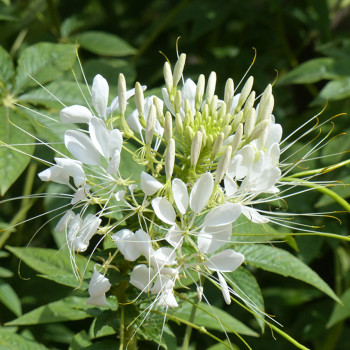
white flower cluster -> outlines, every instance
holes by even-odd
[[[226,282],[225,273],[235,271],[244,261],[244,256],[230,248],[233,223],[242,215],[256,224],[270,221],[269,213],[257,209],[255,205],[263,201],[261,195],[266,193],[275,199],[281,174],[279,163],[282,129],[272,114],[274,101],[270,84],[258,98],[253,90],[253,77],[248,78],[238,94],[232,80],[228,78],[222,100],[215,94],[216,74],[212,71],[206,85],[204,76],[200,75],[197,84],[188,78],[180,89],[186,55],[181,54],[172,72],[169,62],[164,65],[165,87],[162,91],[162,99],[155,96],[144,97],[145,87],[136,82],[135,89],[127,91],[124,76],[120,75],[118,83],[118,95],[108,108],[109,88],[107,81],[99,74],[94,79],[91,92],[93,108],[77,105],[64,108],[60,113],[61,122],[72,124],[72,130],[65,131],[64,142],[72,157],[64,156],[55,158],[56,164],[40,173],[41,180],[65,184],[74,192],[71,201],[72,206],[59,221],[56,230],[65,233],[70,251],[85,252],[93,236],[97,234],[114,242],[116,249],[130,264],[130,284],[138,289],[145,298],[154,295],[154,303],[167,307],[177,307],[176,282],[188,278],[196,286],[199,299],[203,296],[203,277],[220,286],[225,300],[229,304],[235,292]],[[106,292],[112,287],[105,275],[109,266],[104,265],[104,275],[95,269],[89,288],[90,297],[88,302],[95,305],[107,305]],[[140,148],[132,156],[140,171],[131,179],[123,178],[119,170],[130,165],[123,162],[123,155],[131,150],[126,146],[131,142]],[[128,99],[135,95],[136,109],[127,116]],[[99,209],[93,214],[85,214],[88,206]],[[113,221],[110,216],[114,213],[120,214],[121,219]]]

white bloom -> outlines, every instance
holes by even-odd
[[[111,285],[108,279],[101,274],[94,267],[94,272],[90,281],[88,290],[90,295],[89,299],[87,301],[88,304],[98,306],[108,306],[108,304],[105,293],[110,289]]]

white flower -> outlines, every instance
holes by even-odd
[[[89,285],[89,289],[88,289],[90,296],[88,300],[87,301],[88,304],[98,306],[108,306],[108,304],[105,293],[110,289],[111,285],[108,279],[101,274],[94,267],[94,271],[91,279]]]

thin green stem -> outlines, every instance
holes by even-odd
[[[299,179],[295,177],[285,177],[280,179],[282,180],[280,181],[290,182],[294,182],[301,186],[303,186],[316,189],[318,191],[331,197],[332,198],[349,212],[350,212],[350,204],[344,199],[336,193],[328,188],[302,179]]]
[[[121,325],[120,330],[120,344],[119,349],[122,350],[124,349],[125,335],[125,323],[124,325],[125,319],[124,314],[125,310],[124,305],[120,305],[120,317],[121,317],[120,321]]]
[[[192,326],[188,324],[186,328],[186,330],[182,346],[182,350],[187,350],[189,345],[191,335],[192,331]],[[195,302],[192,306],[191,312],[189,320],[190,323],[193,323],[196,311],[197,309],[196,304]]]

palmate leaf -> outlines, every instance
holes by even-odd
[[[285,250],[274,247],[261,244],[246,244],[236,246],[236,250],[245,256],[245,262],[250,265],[272,272],[279,274],[286,277],[292,277],[314,286],[338,302],[341,302],[337,296],[324,280],[322,280],[318,274],[300,260]]]
[[[51,323],[68,321],[79,320],[87,318],[93,316],[83,310],[86,310],[93,307],[86,304],[87,298],[73,297],[68,297],[61,300],[47,304],[29,312],[23,315],[12,321],[6,324],[10,326],[29,325]]]
[[[13,77],[15,72],[13,62],[11,57],[7,51],[1,46],[0,47],[0,82],[1,82],[5,83],[3,84],[9,86]]]
[[[3,196],[10,187],[22,173],[30,161],[30,157],[34,151],[33,138],[23,131],[18,129],[15,125],[25,130],[31,130],[30,124],[26,118],[18,112],[16,110],[4,107],[0,107],[0,189],[0,194]]]
[[[71,68],[76,58],[76,46],[71,44],[62,44],[40,43],[24,49],[18,60],[17,72],[16,73],[14,91],[17,94],[25,88],[32,86],[37,86],[37,83],[30,77],[34,78],[42,84],[44,84],[55,79],[64,71]]]
[[[23,248],[19,247],[6,247],[10,251],[29,266],[38,272],[44,275],[43,277],[57,282],[61,284],[73,287],[79,287],[82,289],[86,289],[88,284],[79,282],[73,274],[71,263],[68,253],[63,251],[59,252],[57,250],[44,248],[33,248],[27,247]],[[86,260],[82,257],[76,256],[76,263],[80,272],[84,271],[86,267],[86,277],[90,276],[93,269],[93,263]]]
[[[5,330],[4,331],[4,327],[0,327],[0,349],[3,350],[48,350],[48,348],[43,345],[31,340],[29,340],[22,336],[14,333],[9,332]]]

